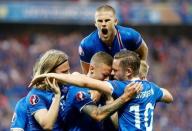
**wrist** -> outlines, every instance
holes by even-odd
[[[121,98],[123,102],[127,102],[131,99],[129,95],[123,94],[121,97]]]
[[[55,93],[55,97],[60,98],[61,97],[61,93],[57,93],[56,95]]]

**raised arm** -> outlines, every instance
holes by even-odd
[[[110,118],[111,121],[115,129],[118,129],[118,115],[117,111],[111,115]],[[106,105],[111,104],[113,101],[114,103],[114,100],[112,96],[109,95],[105,97],[107,98],[106,101]]]
[[[39,124],[44,130],[52,130],[53,128],[58,115],[60,101],[61,93],[59,88],[54,78],[53,83],[51,83],[47,78],[47,82],[50,86],[50,89],[54,92],[55,96],[53,100],[49,109],[41,109],[36,112],[35,112],[34,116],[36,120]]]
[[[148,48],[144,40],[142,40],[142,42],[140,46],[136,51],[139,55],[140,59],[146,61],[148,56]]]
[[[87,75],[79,74],[61,74],[53,73],[50,73],[46,74],[40,75],[34,78],[29,86],[31,86],[40,81],[44,80],[44,78],[49,77],[55,78],[56,79],[60,82],[62,83],[66,83],[82,87],[86,87],[92,89],[100,91],[106,94],[110,94],[111,96],[112,92],[112,88],[111,85],[107,82],[94,79],[86,76]]]
[[[170,92],[166,89],[162,88],[160,88],[162,91],[163,92],[163,96],[160,101],[162,102],[169,103],[173,102],[173,97]]]
[[[88,73],[90,64],[80,60],[81,68],[83,73],[86,74]]]

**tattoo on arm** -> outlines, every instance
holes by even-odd
[[[82,111],[87,114],[91,117],[97,121],[100,121],[111,115],[126,103],[120,98],[119,98],[117,99],[113,102],[112,103],[101,107],[97,107],[96,105],[88,105],[84,106]]]

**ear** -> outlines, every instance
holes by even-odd
[[[119,19],[115,18],[115,23],[114,21],[116,27],[117,23],[118,25],[118,20]]]
[[[94,72],[94,68],[96,68],[92,65],[90,65],[89,70],[90,73],[93,73]]]
[[[95,20],[95,26],[97,29],[97,24]]]
[[[133,71],[131,68],[128,68],[124,71],[126,71],[126,76],[128,79],[131,75],[132,77]]]

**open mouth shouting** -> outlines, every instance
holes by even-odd
[[[104,28],[102,29],[101,30],[103,35],[107,35],[108,33],[108,29]]]
[[[102,28],[101,31],[101,37],[104,39],[108,39],[109,35],[108,37],[109,32],[107,28]]]

